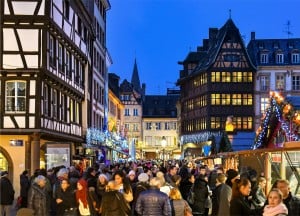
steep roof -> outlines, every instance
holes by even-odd
[[[139,93],[142,93],[142,91],[140,82],[138,70],[137,65],[136,59],[135,59],[133,71],[131,80],[131,84],[132,84],[134,89]]]
[[[143,117],[149,117],[156,118],[165,117],[176,118],[177,116],[177,112],[176,103],[179,98],[179,95],[146,95],[145,98],[143,105]]]
[[[247,47],[247,50],[252,61],[256,66],[261,65],[278,65],[276,62],[276,55],[273,55],[274,53],[279,52],[284,54],[284,63],[282,64],[292,64],[291,59],[289,56],[292,52],[299,52],[300,50],[300,38],[292,38],[288,39],[251,39]],[[266,63],[261,64],[260,61],[260,53],[264,53],[268,54],[268,62]],[[300,64],[299,62],[298,65]]]
[[[221,27],[217,34],[215,38],[211,38],[209,44],[210,42],[209,48],[207,54],[198,65],[191,74],[191,75],[195,75],[204,71],[206,71],[214,64],[219,53],[223,43],[225,39],[228,34],[236,34],[241,42],[243,48],[246,50],[244,43],[238,28],[236,26],[231,18],[226,21],[223,27]],[[251,60],[247,52],[246,53],[246,57],[247,55],[248,59]],[[250,66],[251,65],[255,68],[251,61],[250,62]]]

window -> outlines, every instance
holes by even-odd
[[[231,82],[231,73],[229,72],[222,72],[222,82]]]
[[[161,130],[161,123],[160,122],[156,122],[155,125],[156,130]]]
[[[165,122],[165,130],[170,130],[171,129],[171,125],[170,122]]]
[[[284,75],[277,75],[276,78],[276,90],[281,90],[285,89],[285,82]]]
[[[134,123],[136,124],[133,124],[133,131],[139,131],[139,129],[138,124]]]
[[[265,113],[267,108],[269,105],[269,98],[261,98],[260,105],[260,113],[263,114]]]
[[[300,90],[300,76],[292,76],[292,90]]]
[[[60,72],[63,72],[63,47],[60,43],[58,46],[58,68]]]
[[[65,100],[65,95],[63,94],[61,94],[60,109],[60,119],[61,121],[65,121],[65,103],[66,105]]]
[[[49,41],[49,64],[52,66],[56,67],[55,63],[56,64],[55,58],[56,56],[56,45],[54,37],[51,35],[50,34]]]
[[[6,111],[23,112],[26,110],[26,82],[24,81],[7,81],[6,84],[6,96],[5,100],[6,100],[5,104],[5,109]]]
[[[211,82],[220,82],[221,80],[221,76],[220,72],[212,72],[211,75]]]
[[[151,130],[151,124],[152,123],[148,122],[146,124],[146,130]]]
[[[260,91],[268,91],[269,89],[269,76],[260,76]]]
[[[242,105],[242,95],[240,94],[233,94],[232,97],[232,105]]]
[[[253,103],[253,98],[251,94],[243,94],[243,105],[252,105]]]
[[[282,54],[276,54],[276,63],[279,64],[283,64],[284,62],[284,55]]]
[[[125,115],[124,113],[125,116],[130,116],[130,113],[128,108],[127,108],[123,111],[125,111]]]
[[[68,21],[69,19],[69,15],[70,7],[69,0],[65,0],[64,3],[64,15],[67,19]]]
[[[230,100],[230,94],[221,94],[221,104],[224,105],[230,105],[231,101]]]
[[[134,108],[133,110],[133,114],[134,116],[138,116],[138,109]]]
[[[211,105],[220,105],[220,94],[211,94]]]
[[[260,57],[260,63],[263,64],[267,64],[268,62],[268,54],[261,54]]]
[[[292,63],[295,64],[300,63],[299,53],[293,53],[292,56]]]
[[[65,66],[66,70],[65,68],[66,76],[70,78],[71,78],[72,72],[72,57],[70,52],[68,51],[66,51],[66,55]]]
[[[233,72],[232,75],[232,82],[243,82],[243,73],[241,72]]]
[[[48,85],[45,84],[44,87],[44,115],[47,116],[49,115],[49,90]]]
[[[51,117],[56,118],[58,117],[58,111],[57,107],[58,105],[57,96],[58,98],[57,94],[57,90],[55,89],[53,89],[51,97],[53,98],[51,98],[52,104],[51,113]]]
[[[221,118],[219,117],[211,117],[211,129],[219,129],[221,125]]]

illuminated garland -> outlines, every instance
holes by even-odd
[[[213,132],[205,131],[207,132],[196,133],[198,134],[186,135],[182,135],[181,138],[181,142],[182,144],[189,143],[199,143],[207,141],[213,136],[217,137],[218,136],[222,136],[222,132],[221,131],[217,132]]]

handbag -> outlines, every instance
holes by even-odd
[[[191,209],[187,202],[185,202],[184,212],[184,216],[193,216],[192,212],[190,211]]]
[[[195,194],[193,190],[193,186],[192,186],[189,193],[187,197],[187,202],[192,205],[194,204],[195,198]]]

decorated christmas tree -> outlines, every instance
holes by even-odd
[[[270,105],[266,110],[262,118],[261,125],[256,132],[257,135],[254,144],[252,148],[254,149],[263,148],[272,148],[281,146],[284,141],[294,141],[299,140],[299,136],[297,130],[300,124],[300,114],[294,109],[293,105],[286,101],[284,97],[283,97],[278,93],[274,92],[270,92]]]

